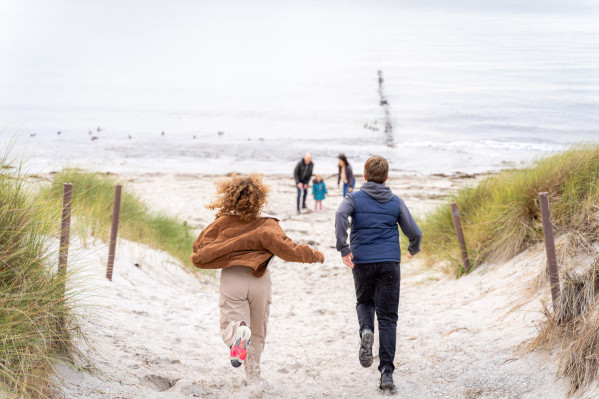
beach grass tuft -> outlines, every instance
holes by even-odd
[[[57,362],[70,363],[71,356],[75,350],[72,344],[72,337],[78,330],[71,310],[73,294],[68,288],[69,275],[61,275],[56,272],[57,254],[55,242],[59,232],[60,214],[56,214],[56,209],[38,201],[37,195],[24,179],[21,166],[13,163],[4,156],[0,161],[0,391],[0,397],[50,397],[53,392],[52,369]]]
[[[509,170],[483,178],[478,184],[461,189],[423,219],[422,228],[426,237],[430,237],[434,243],[424,246],[423,251],[431,263],[440,262],[448,265],[449,271],[459,276],[464,272],[449,204],[454,201],[458,204],[469,254],[474,267],[486,261],[505,261],[520,253],[531,245],[542,241],[542,226],[539,207],[538,192],[548,192],[556,236],[567,233],[574,233],[577,239],[572,241],[578,246],[587,247],[595,240],[599,231],[599,145],[581,145],[539,160],[525,168]]]
[[[552,313],[546,306],[544,312],[546,317],[540,326],[539,335],[529,343],[529,349],[539,349],[551,351],[557,360],[559,376],[568,378],[570,391],[570,395],[583,391],[596,381],[599,376],[599,260],[596,260],[591,268],[585,272],[568,272],[562,278],[562,288],[558,303]]]
[[[114,188],[117,181],[113,176],[74,168],[70,168],[54,175],[53,184],[42,191],[41,195],[54,203],[60,203],[62,196],[62,184],[68,182],[73,184],[73,199],[72,203],[74,220],[74,231],[79,232],[82,239],[86,240],[88,236],[107,242],[109,238],[113,210]],[[157,249],[166,251],[186,265],[192,267],[190,257],[194,240],[192,230],[187,224],[169,215],[150,212],[146,205],[123,185],[120,211],[118,236],[124,238],[149,245]]]

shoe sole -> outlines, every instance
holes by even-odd
[[[244,326],[240,326],[237,330],[234,346],[238,346],[241,349],[246,349],[247,354],[247,348],[249,344],[251,336],[251,331],[248,327]],[[230,360],[233,367],[237,368],[241,366],[244,360],[241,359],[237,356],[231,356]]]
[[[395,386],[394,384],[392,388],[387,388],[379,387],[382,392],[383,395],[385,396],[389,395],[392,396],[396,395],[398,391],[397,390]]]
[[[361,346],[359,352],[359,360],[361,365],[366,368],[370,367],[373,363],[373,359],[372,348],[374,340],[374,336],[373,332],[367,332],[362,333]]]

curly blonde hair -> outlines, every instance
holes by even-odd
[[[270,188],[262,182],[262,175],[256,174],[252,174],[248,176],[241,176],[234,174],[231,178],[218,182],[216,189],[216,198],[206,208],[217,211],[216,218],[228,215],[238,215],[244,220],[249,220],[256,219],[260,214],[267,201],[267,196]]]

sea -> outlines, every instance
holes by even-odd
[[[306,152],[312,152],[316,173],[336,173],[336,156],[343,152],[358,172],[369,155],[378,154],[388,158],[393,172],[401,174],[482,173],[517,167],[580,143],[599,143],[599,2],[595,0],[458,0],[234,1],[168,0],[18,0],[0,0],[0,145],[13,156],[22,157],[31,171],[50,172],[65,167],[83,167],[99,171],[136,172],[224,173],[233,172],[289,173]],[[387,121],[393,130],[384,132]]]

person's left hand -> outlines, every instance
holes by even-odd
[[[353,192],[353,188],[351,187],[349,187],[348,190],[349,193]]]
[[[408,258],[412,258],[415,256],[409,253],[407,255]]]
[[[353,258],[353,253],[350,252],[347,256],[342,257],[342,260],[345,265],[351,269],[355,268],[354,267],[354,264],[352,260]]]
[[[305,191],[307,188],[308,190],[308,185],[306,184],[305,183],[303,187]]]

